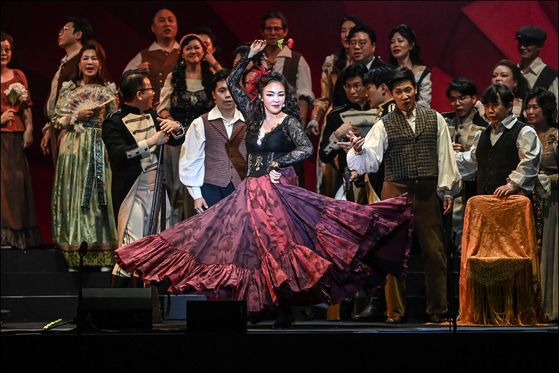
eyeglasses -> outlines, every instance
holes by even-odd
[[[271,32],[273,31],[278,32],[284,29],[281,27],[277,27],[279,26],[274,27],[269,26],[264,28],[264,30],[267,32]]]
[[[362,83],[356,83],[352,85],[348,84],[344,85],[345,90],[350,91],[352,89],[356,90],[357,91],[361,89],[363,87]]]
[[[10,53],[11,53],[11,48],[9,47],[1,47],[1,52]]]
[[[360,47],[363,47],[367,45],[368,43],[368,41],[364,40],[360,40],[359,42],[355,40],[353,40],[349,42],[349,44],[350,46],[355,47],[358,43]]]
[[[462,103],[466,101],[467,99],[471,99],[471,96],[460,96],[458,97],[450,97],[450,102],[453,103],[458,102],[462,102]]]
[[[139,89],[137,92],[150,90],[155,93],[155,89],[152,87],[146,87],[148,88]]]
[[[65,26],[59,31],[59,35],[60,35],[71,29],[73,29],[73,27]]]

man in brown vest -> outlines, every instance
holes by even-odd
[[[151,28],[157,40],[153,42],[150,47],[143,50],[134,57],[125,68],[124,71],[135,69],[148,70],[150,82],[155,90],[155,94],[153,102],[153,108],[155,111],[159,103],[161,89],[168,74],[172,72],[178,60],[178,56],[177,52],[181,46],[175,41],[178,27],[176,17],[169,9],[160,9],[154,16]]]
[[[353,146],[347,157],[348,166],[360,174],[368,172],[377,172],[380,163],[385,162],[385,178],[381,198],[383,200],[407,193],[412,202],[415,219],[415,234],[420,245],[425,264],[425,273],[427,312],[430,322],[442,323],[447,312],[446,259],[443,242],[443,224],[440,206],[437,194],[443,199],[443,207],[445,216],[451,211],[453,196],[459,192],[460,177],[447,125],[443,117],[434,110],[416,106],[415,100],[417,88],[413,72],[407,68],[401,67],[395,70],[388,86],[397,105],[396,109],[376,123],[365,139],[355,136],[350,132],[349,138]],[[387,323],[402,323],[405,313],[405,283],[390,276],[385,290],[387,306]]]
[[[226,84],[226,79],[229,74],[229,70],[219,70],[212,79],[212,95],[216,105],[211,111],[195,119],[188,129],[181,153],[179,165],[179,174],[181,182],[185,185],[193,198],[196,211],[200,213],[231,194],[246,176],[246,155],[245,136],[246,126],[242,115],[236,106]]]
[[[304,126],[307,122],[307,112],[314,105],[315,96],[312,91],[312,85],[310,67],[302,55],[290,49],[287,45],[288,23],[286,17],[280,11],[270,11],[264,15],[261,21],[261,28],[262,38],[267,41],[267,45],[260,63],[268,69],[279,72],[284,75],[286,79],[293,88],[300,107]],[[299,162],[293,165],[299,180],[299,185],[305,188],[305,183],[303,162]],[[284,39],[283,48],[279,48],[277,41]]]
[[[78,68],[78,55],[83,45],[86,45],[92,37],[92,29],[88,21],[84,19],[73,17],[68,17],[66,23],[59,32],[58,39],[58,44],[60,48],[64,49],[66,53],[52,81],[50,93],[45,106],[45,114],[47,118],[47,122],[42,130],[44,135],[41,141],[41,147],[44,154],[51,152],[53,157],[53,161],[55,166],[58,152],[58,138],[60,131],[55,130],[52,126],[50,121],[53,115],[60,90],[63,82],[71,80],[77,72]]]

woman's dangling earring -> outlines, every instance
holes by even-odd
[[[185,60],[183,59],[182,59],[179,64],[181,67],[184,67],[186,64]]]
[[[515,83],[514,89],[513,87],[513,92],[517,92],[518,88],[518,87]]]
[[[101,71],[99,68],[98,73],[98,77],[101,78]]]

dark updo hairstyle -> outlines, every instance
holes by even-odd
[[[209,28],[205,26],[201,26],[194,32],[195,34],[200,35],[200,34],[207,35],[210,39],[214,48],[215,53],[214,51],[213,57],[222,65],[221,49],[217,43],[217,39],[215,35],[210,28]]]
[[[468,79],[463,77],[459,77],[450,83],[446,91],[446,95],[450,100],[450,95],[452,91],[458,91],[461,95],[470,96],[475,96],[477,93],[477,89],[475,85],[472,81]]]
[[[186,62],[182,55],[184,48],[193,40],[197,40],[200,44],[204,52],[201,63],[202,75],[202,84],[207,97],[211,99],[211,82],[213,75],[211,71],[209,62],[203,59],[205,55],[205,46],[201,39],[197,35],[191,34],[181,41],[178,60],[172,73],[171,82],[173,89],[173,96],[181,97],[187,90],[186,75]]]
[[[346,66],[347,62],[347,56],[345,47],[342,46],[338,53],[336,55],[334,60],[334,64],[335,72],[339,74]],[[340,23],[339,30],[340,34],[344,23],[348,21],[352,21],[356,26],[363,24],[361,20],[355,16],[345,16]]]
[[[100,44],[93,40],[90,40],[88,44],[84,45],[81,49],[78,55],[77,60],[78,66],[81,61],[82,56],[86,50],[94,50],[96,54],[97,58],[101,65],[99,71],[97,75],[91,78],[90,84],[98,84],[102,85],[106,82],[111,80],[106,68],[106,55],[104,50]],[[76,85],[78,81],[82,79],[83,76],[80,72],[79,66],[75,71],[75,72],[71,79]]]
[[[527,80],[523,75],[519,67],[513,62],[505,59],[506,60],[501,60],[498,64],[494,66],[493,71],[500,66],[505,66],[509,68],[512,72],[513,78],[517,83],[517,89],[513,91],[514,97],[524,100],[527,94],[530,93],[530,86]]]
[[[526,106],[529,101],[535,98],[539,107],[542,109],[543,114],[546,118],[548,124],[552,125],[557,122],[557,103],[555,95],[551,92],[542,87],[537,87],[531,92],[526,96]]]
[[[264,104],[260,97],[265,87],[271,83],[278,82],[282,84],[285,89],[285,106],[281,109],[285,114],[290,115],[301,121],[302,119],[301,112],[294,94],[294,90],[283,75],[279,72],[273,71],[268,74],[263,76],[258,83],[258,94],[255,99],[253,109],[249,114],[249,117],[247,121],[247,129],[250,134],[257,137],[262,124],[266,117],[264,106]]]
[[[512,104],[514,99],[514,95],[511,89],[507,86],[503,84],[492,84],[483,92],[480,99],[483,105],[492,104],[499,104],[499,98],[504,106],[507,107]],[[512,105],[511,108],[512,111]]]
[[[127,70],[122,76],[119,83],[120,88],[120,92],[123,97],[123,101],[129,103],[133,101],[135,96],[138,91],[144,88],[144,79],[149,78],[149,74],[147,70],[131,69],[133,70]]]
[[[10,45],[10,49],[12,50],[12,53],[14,48],[13,42],[13,39],[11,35],[8,34],[3,31],[1,31],[1,42],[8,41]]]
[[[420,47],[417,41],[416,36],[414,32],[410,27],[405,24],[402,24],[392,29],[389,35],[388,42],[389,40],[389,64],[396,66],[398,65],[397,59],[393,56],[390,50],[390,42],[393,37],[395,33],[398,33],[407,40],[409,44],[413,46],[409,53],[412,65],[422,65],[423,62],[420,56]]]

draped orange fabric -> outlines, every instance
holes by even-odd
[[[461,324],[504,325],[536,325],[541,314],[541,289],[539,271],[539,261],[536,257],[536,240],[533,213],[530,201],[527,197],[518,195],[503,197],[484,195],[473,197],[468,201],[465,212],[460,275],[460,312]]]

